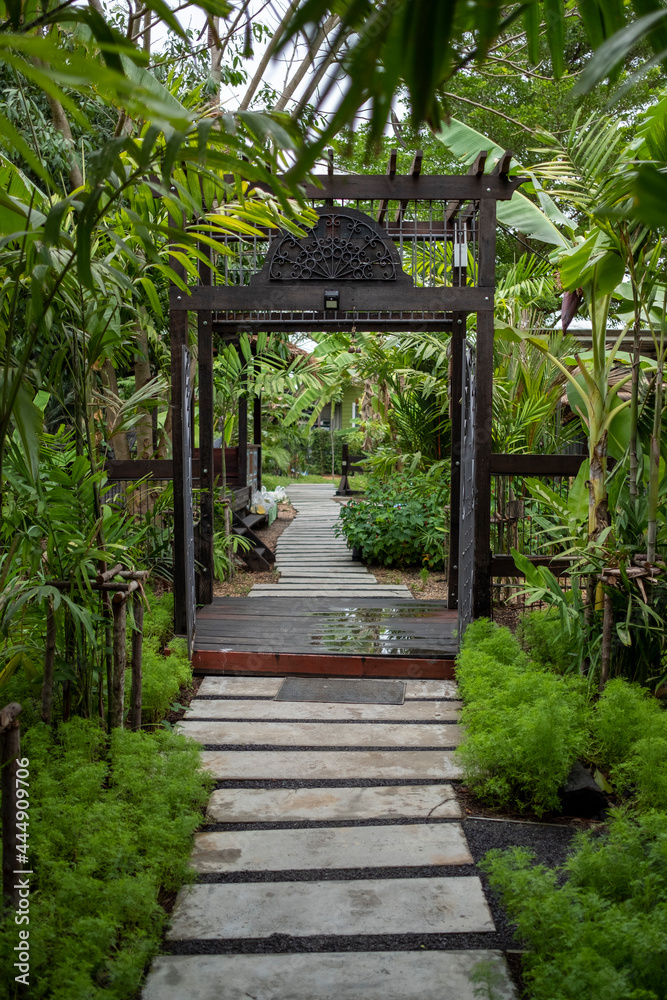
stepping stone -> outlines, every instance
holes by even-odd
[[[391,722],[402,721],[421,721],[436,720],[442,722],[457,722],[461,702],[422,702],[412,700],[401,705],[383,704],[365,704],[244,700],[212,700],[195,698],[184,715],[186,720],[193,718],[199,719],[274,720],[329,720],[352,721],[374,720]]]
[[[404,585],[381,585],[372,582],[372,578],[368,577],[360,581],[355,581],[348,584],[337,583],[335,579],[322,579],[318,582],[309,581],[308,587],[310,596],[321,596],[328,597],[331,593],[335,597],[338,591],[361,591],[363,596],[373,596],[378,600],[383,597],[402,597],[406,599],[412,597],[411,591]],[[282,590],[291,589],[295,592],[304,590],[297,584],[292,584],[285,580],[282,584]],[[267,591],[267,597],[273,591],[275,584],[267,585],[256,585],[254,589],[258,591]],[[372,591],[367,590],[372,587]]]
[[[256,585],[248,595],[250,597],[282,596],[296,598],[330,598],[359,599],[371,596],[375,599],[409,597],[413,596],[407,587],[389,589],[375,585],[364,588],[358,585],[319,587],[306,587],[292,586],[285,584],[281,587],[279,583],[274,585],[262,586]],[[275,593],[279,589],[281,594]]]
[[[283,678],[266,677],[204,677],[198,691],[199,696],[213,696],[222,697],[226,695],[231,696],[259,696],[273,699],[283,684]]]
[[[410,680],[406,681],[406,699],[457,699],[459,696],[458,688],[456,682],[452,680]]]
[[[200,696],[260,696],[273,699],[284,682],[284,678],[264,677],[204,677],[198,692]],[[458,699],[458,690],[455,680],[406,680],[405,699]]]
[[[215,790],[211,796],[206,813],[208,822],[235,823],[296,821],[337,821],[367,819],[425,818],[442,819],[460,818],[461,810],[452,785],[390,786],[381,787],[343,788],[251,789]]]
[[[166,938],[170,941],[204,940],[269,937],[276,933],[301,937],[332,935],[485,933],[495,930],[479,877],[465,877],[350,880],[341,881],[199,884],[180,891]]]
[[[227,745],[314,746],[335,746],[358,747],[372,746],[419,747],[454,747],[459,745],[463,735],[458,725],[390,724],[380,723],[374,724],[249,722],[184,721],[178,724],[179,731],[205,745]]]
[[[494,990],[494,1000],[511,1000],[515,996],[504,961],[500,953],[491,951],[425,951],[395,951],[328,953],[159,956],[154,961],[142,994],[143,1000],[255,1000],[473,1000],[480,997],[479,988],[470,983],[470,975],[476,967],[492,967],[497,970],[500,982]]]
[[[196,835],[191,864],[198,873],[220,873],[242,871],[270,871],[435,866],[462,865],[473,863],[462,828],[458,823],[406,824],[398,826],[371,826],[200,833]]]
[[[425,751],[356,751],[352,752],[330,751],[267,751],[240,750],[236,751],[202,751],[203,767],[217,780],[336,780],[359,779],[394,780],[418,780],[437,779],[441,781],[460,780],[464,774],[456,762],[452,751],[433,750]]]

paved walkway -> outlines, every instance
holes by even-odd
[[[277,540],[275,568],[280,572],[279,584],[255,585],[250,592],[249,597],[325,597],[349,599],[372,598],[411,598],[411,591],[403,585],[383,586],[358,562],[354,561],[344,538],[335,536],[333,529],[339,519],[340,503],[334,500],[335,487],[326,485],[294,485],[287,489],[288,496],[298,515]]]
[[[456,720],[460,705],[454,683],[446,680],[406,681],[405,701],[401,705],[274,701],[283,679],[264,677],[207,677],[191,705],[181,729],[204,745],[204,765],[218,782],[207,809],[207,829],[196,836],[192,862],[200,879],[179,894],[166,940],[172,954],[156,958],[143,993],[144,1000],[406,1000],[471,1000],[480,995],[468,977],[481,961],[496,965],[505,984],[492,995],[502,1000],[513,996],[500,955],[484,946],[496,929],[460,823],[461,811],[451,781],[461,777],[452,755],[461,735]]]

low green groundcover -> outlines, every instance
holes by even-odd
[[[160,903],[192,876],[188,864],[193,832],[201,822],[201,811],[207,799],[210,783],[200,770],[199,747],[167,728],[151,733],[116,730],[108,737],[96,722],[74,718],[54,731],[40,724],[32,727],[23,740],[22,755],[30,760],[30,861],[33,871],[30,900],[30,997],[34,1000],[126,1000],[136,994],[146,965],[159,949],[166,913]],[[0,934],[0,998],[15,998],[14,964],[19,933],[11,914]]]

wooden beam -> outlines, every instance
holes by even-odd
[[[108,460],[105,466],[108,480],[122,480],[133,481],[149,477],[155,480],[172,479],[173,475],[173,460],[136,459],[134,460]]]
[[[397,149],[391,149],[386,172],[387,176],[393,179],[396,175],[397,165]],[[380,203],[377,219],[378,223],[382,224],[385,218],[388,205],[388,199],[383,199]]]
[[[417,150],[414,155],[409,174],[410,177],[416,180],[420,176],[423,158],[423,150]],[[403,217],[408,205],[409,201],[404,199],[400,203],[399,208],[393,222],[398,225],[402,224]]]
[[[490,474],[501,475],[546,476],[556,476],[571,477],[576,476],[587,456],[581,455],[551,454],[492,454],[490,460]]]
[[[502,177],[507,177],[510,169],[512,159],[514,155],[512,151],[504,151],[494,166],[490,176],[496,175]]]
[[[397,175],[393,178],[383,175],[346,175],[338,174],[331,178],[327,175],[313,176],[314,183],[305,185],[304,193],[307,198],[316,200],[330,198],[352,200],[421,200],[509,200],[517,188],[529,179],[525,177],[504,177],[497,175],[470,176]]]
[[[334,320],[344,312],[383,312],[478,311],[493,308],[493,288],[469,287],[418,287],[407,281],[401,282],[378,281],[363,284],[359,282],[340,283],[340,309],[330,318]],[[324,287],[333,283],[329,280],[322,283],[309,282],[301,285],[256,282],[249,285],[191,287],[188,294],[174,288],[170,295],[170,304],[175,315],[189,310],[233,311],[280,310],[291,312],[303,311],[324,313]]]
[[[506,577],[524,577],[523,572],[517,568],[511,555],[503,554],[493,555],[491,559],[491,578]],[[536,566],[544,566],[549,569],[558,577],[569,573],[572,565],[570,561],[549,556],[529,556],[529,561]]]

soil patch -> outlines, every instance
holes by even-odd
[[[227,597],[245,597],[256,583],[263,585],[278,583],[278,572],[274,570],[267,572],[252,572],[242,564],[237,570],[232,580],[223,582],[215,580],[213,589],[214,596]],[[289,502],[279,504],[277,517],[272,525],[261,529],[257,529],[256,533],[267,547],[275,551],[275,544],[280,536],[296,516],[296,511]]]
[[[422,570],[418,567],[401,569],[397,568],[368,565],[368,569],[376,578],[379,584],[388,585],[394,584],[407,586],[415,598],[422,600],[447,600],[447,581],[443,571],[431,572],[426,580],[422,580],[421,574]]]

